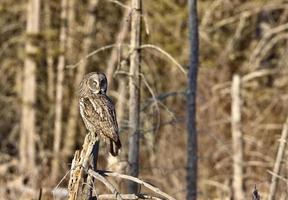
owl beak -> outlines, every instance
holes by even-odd
[[[106,94],[106,90],[102,88],[101,90],[100,88],[100,93],[102,94]]]
[[[95,92],[95,90],[91,92],[94,94],[100,94],[101,92],[101,90],[96,90]]]

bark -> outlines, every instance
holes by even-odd
[[[92,196],[92,189],[94,188],[93,183],[93,178],[89,175],[84,178],[85,170],[88,170],[90,168],[96,170],[97,166],[98,153],[99,145],[99,141],[97,137],[96,138],[95,133],[90,133],[90,132],[86,135],[82,148],[80,155],[78,150],[75,152],[71,167],[70,180],[69,178],[68,189],[68,200],[86,199],[90,199]],[[93,161],[91,164],[91,157],[92,156]]]
[[[36,75],[37,63],[36,59],[38,55],[38,50],[36,42],[40,31],[39,23],[40,11],[40,0],[30,0],[28,3],[26,32],[28,37],[25,48],[26,53],[26,57],[24,63],[23,80],[22,103],[22,109],[20,139],[20,170],[29,174],[33,175],[36,169],[35,164],[35,137],[36,133],[35,122],[35,110],[34,106],[36,101]]]
[[[78,93],[78,88],[81,81],[85,73],[87,64],[88,64],[88,60],[84,59],[77,67],[76,76],[75,74],[74,89],[75,93],[73,94],[72,99],[70,105],[70,111],[68,119],[68,123],[66,133],[67,131],[67,135],[64,142],[64,147],[63,151],[65,155],[72,155],[75,144],[76,127],[79,114],[78,109],[78,98],[76,94],[77,91]],[[95,29],[95,25],[96,19],[93,11],[97,8],[98,0],[90,0],[89,6],[89,10],[91,11],[87,17],[86,24],[85,24],[87,36],[84,40],[83,43],[83,53],[81,57],[85,57],[89,52],[90,49],[93,42],[93,34]]]
[[[139,149],[140,127],[139,129],[140,123],[140,77],[141,69],[140,65],[141,59],[140,51],[141,41],[141,28],[142,0],[132,0],[132,6],[131,4],[132,9],[131,20],[131,44],[130,49],[131,47],[130,64],[129,91],[130,95],[129,102],[129,124],[131,131],[129,141],[129,150],[128,157],[129,169],[128,174],[132,176],[137,177],[139,172]],[[137,184],[132,182],[128,182],[128,193],[137,193]]]
[[[188,149],[187,156],[187,200],[193,200],[197,199],[197,165],[198,159],[197,155],[198,151],[197,137],[196,118],[196,106],[197,84],[198,65],[199,45],[198,23],[197,8],[197,0],[189,0],[189,29],[190,35],[189,33],[190,47],[190,56],[189,60],[190,64],[189,69],[187,101],[187,108],[188,112],[187,114],[188,118],[187,125],[188,134],[187,143],[187,151]]]
[[[278,183],[278,179],[279,180],[277,176],[278,176],[281,170],[281,166],[285,152],[287,140],[288,138],[288,116],[283,126],[280,142],[280,143],[277,154],[276,159],[273,170],[273,176],[272,174],[271,184],[269,190],[269,195],[268,200],[272,200],[276,199],[276,192]]]
[[[232,100],[231,111],[231,123],[233,154],[233,183],[232,181],[233,193],[234,199],[239,200],[243,200],[245,196],[244,194],[243,185],[243,177],[244,173],[243,164],[243,138],[241,130],[241,96],[240,92],[241,86],[241,80],[239,76],[240,75],[234,75],[233,78],[231,89],[231,96]]]
[[[66,46],[67,34],[67,0],[62,0],[61,3],[61,19],[60,40],[60,54],[58,59],[57,74],[56,94],[55,111],[54,133],[53,153],[54,157],[52,165],[52,180],[56,180],[58,176],[59,172],[60,147],[61,142],[62,122],[62,118],[63,102],[62,104],[63,98],[63,81],[64,77],[65,57]]]

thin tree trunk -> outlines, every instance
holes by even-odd
[[[67,27],[68,31],[67,38],[67,57],[71,59],[70,61],[74,62],[77,61],[73,59],[75,56],[74,50],[75,52],[74,45],[75,27],[76,26],[75,21],[76,17],[75,16],[75,0],[69,0],[68,2],[67,15],[67,19],[69,26]]]
[[[47,65],[47,94],[50,105],[48,106],[52,107],[50,109],[52,110],[54,99],[54,75],[53,64],[54,62],[52,54],[53,48],[51,44],[51,40],[50,39],[47,41],[47,55],[46,59]],[[51,23],[51,14],[50,1],[46,1],[45,4],[44,8],[45,10],[45,24],[46,30],[50,31],[51,28],[52,30]]]
[[[61,3],[61,20],[60,41],[60,54],[58,59],[57,74],[56,100],[55,105],[55,114],[54,135],[53,154],[54,158],[52,164],[52,181],[56,181],[57,178],[59,173],[59,169],[60,149],[61,140],[62,124],[62,115],[63,87],[64,72],[65,62],[65,52],[66,48],[67,32],[67,0],[62,0]]]
[[[85,73],[87,64],[88,64],[88,60],[84,59],[77,67],[77,69],[74,83],[74,89],[75,93],[73,94],[71,103],[69,107],[70,107],[70,111],[68,119],[67,131],[66,129],[67,134],[64,145],[64,147],[63,151],[65,155],[70,155],[73,153],[73,149],[75,145],[76,126],[79,113],[78,112],[78,99],[76,93],[78,89],[80,83]],[[89,10],[91,11],[87,17],[86,23],[85,28],[86,26],[87,37],[84,39],[83,44],[83,53],[81,57],[85,57],[89,52],[90,49],[93,42],[93,34],[95,29],[95,25],[96,19],[93,11],[97,8],[98,0],[90,0],[89,6]]]
[[[141,43],[141,24],[142,4],[142,0],[132,0],[132,6],[131,4],[132,11],[131,18],[131,46],[130,66],[129,89],[130,96],[129,101],[129,125],[131,129],[131,134],[129,140],[129,151],[128,155],[129,169],[129,175],[137,177],[139,172],[139,149],[140,127],[140,77],[141,69],[140,65],[141,59],[141,53],[140,49]],[[128,182],[128,193],[137,193],[137,185],[133,182]]]
[[[36,132],[35,123],[35,111],[34,106],[36,102],[36,75],[37,63],[36,58],[38,53],[38,49],[36,44],[37,38],[40,31],[39,23],[40,11],[40,0],[30,0],[28,3],[26,32],[28,37],[25,48],[26,54],[25,63],[24,61],[23,81],[22,104],[22,108],[20,140],[20,170],[33,175],[36,169],[35,164],[35,136]]]
[[[197,199],[197,164],[198,160],[197,156],[198,150],[197,138],[196,119],[196,106],[197,84],[198,65],[199,45],[198,27],[197,4],[197,0],[189,0],[189,24],[190,56],[190,62],[188,82],[187,105],[188,114],[187,112],[188,119],[187,124],[188,135],[187,142],[187,151],[188,149],[187,156],[187,200],[193,200]]]
[[[120,26],[121,28],[117,36],[116,43],[117,44],[119,45],[119,49],[114,47],[108,60],[106,74],[108,84],[109,83],[108,87],[111,88],[112,84],[113,85],[112,81],[112,77],[114,72],[116,63],[118,58],[118,54],[120,50],[121,53],[121,45],[124,41],[128,31],[128,26],[127,19],[129,15],[130,11],[129,9],[126,9]]]
[[[231,126],[232,136],[233,158],[233,183],[232,181],[233,193],[234,199],[239,200],[244,200],[243,179],[244,170],[243,169],[243,138],[241,130],[241,96],[240,92],[241,86],[241,80],[239,76],[240,75],[234,75],[233,77],[231,89],[231,96],[232,100],[231,111]]]
[[[118,33],[116,42],[119,46],[119,48],[113,48],[113,49],[107,63],[106,78],[107,76],[108,87],[111,88],[113,84],[114,83],[112,78],[115,68],[117,61],[121,62],[121,57],[122,47],[121,47],[127,35],[128,31],[128,26],[127,19],[129,15],[130,11],[129,9],[126,9],[124,14],[122,20],[120,27],[120,31]],[[124,104],[125,106],[126,88],[125,81],[124,79],[120,77],[118,81],[118,94],[116,107],[117,119],[118,123],[120,126],[124,116]],[[118,163],[120,158],[109,155],[107,161],[107,166],[111,166],[110,170],[116,171],[118,172],[122,172],[122,167]],[[123,149],[122,147],[122,151],[123,153]]]
[[[54,114],[55,90],[55,82],[54,61],[53,52],[54,50],[52,37],[48,37],[47,39],[46,37],[46,60],[47,66],[46,70],[47,76],[47,84],[46,82],[47,88],[47,95],[48,109],[48,114],[46,115],[46,119],[43,125],[43,135],[52,135],[54,130],[50,128],[51,124],[52,123],[53,123],[54,118]],[[51,18],[52,18],[51,1],[50,0],[43,2],[44,4],[44,32],[49,32],[53,30]]]
[[[278,183],[278,179],[277,174],[278,176],[281,170],[281,166],[284,154],[285,154],[286,145],[288,137],[288,116],[283,126],[280,142],[279,148],[278,149],[277,156],[275,161],[271,183],[269,191],[269,196],[268,200],[274,200],[276,196],[276,192]]]

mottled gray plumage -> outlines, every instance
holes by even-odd
[[[80,84],[79,93],[79,101],[80,113],[86,127],[89,131],[96,134],[109,146],[109,150],[112,156],[118,156],[118,152],[121,147],[121,144],[118,133],[119,133],[114,104],[106,94],[107,88],[107,80],[105,74],[93,72],[86,75],[84,77]]]

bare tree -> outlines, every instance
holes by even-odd
[[[129,100],[129,125],[131,129],[131,134],[129,140],[129,151],[128,155],[129,169],[129,175],[137,177],[139,172],[139,142],[140,134],[139,130],[140,122],[140,76],[141,70],[140,66],[141,58],[140,52],[141,40],[141,24],[142,4],[142,0],[132,0],[131,5],[132,10],[131,17],[131,46],[130,53],[131,51],[130,60],[130,65],[129,88],[130,97]],[[128,182],[128,192],[133,193],[137,192],[137,184],[132,182]]]
[[[198,65],[199,45],[198,27],[197,4],[197,0],[189,0],[189,28],[190,36],[189,34],[190,46],[190,61],[188,83],[187,106],[188,114],[187,112],[188,117],[187,126],[188,133],[187,150],[188,150],[187,155],[187,200],[193,200],[197,199],[197,162],[198,158],[197,157],[198,149],[197,140],[196,117],[196,106],[197,84]]]
[[[243,184],[243,150],[243,138],[241,130],[241,96],[240,92],[241,88],[241,80],[239,75],[234,75],[231,87],[231,96],[232,100],[231,109],[231,126],[232,136],[233,158],[233,184],[232,182],[233,190],[233,194],[235,199],[239,200],[243,200],[245,196],[244,197]]]
[[[52,166],[52,179],[55,180],[58,176],[59,170],[59,166],[60,146],[61,142],[62,122],[62,111],[63,89],[64,70],[65,62],[65,52],[66,48],[67,32],[67,0],[62,0],[61,3],[61,19],[60,40],[60,54],[58,59],[57,74],[56,96],[55,109],[55,121],[53,152],[54,158]]]
[[[36,132],[35,123],[35,108],[34,106],[36,102],[36,73],[37,65],[36,56],[38,53],[37,42],[38,35],[40,31],[40,25],[39,21],[40,17],[40,0],[28,0],[27,20],[26,31],[28,37],[25,48],[26,54],[24,65],[23,80],[22,103],[22,110],[20,140],[20,159],[21,163],[20,166],[22,170],[32,175],[35,170],[35,136]]]

